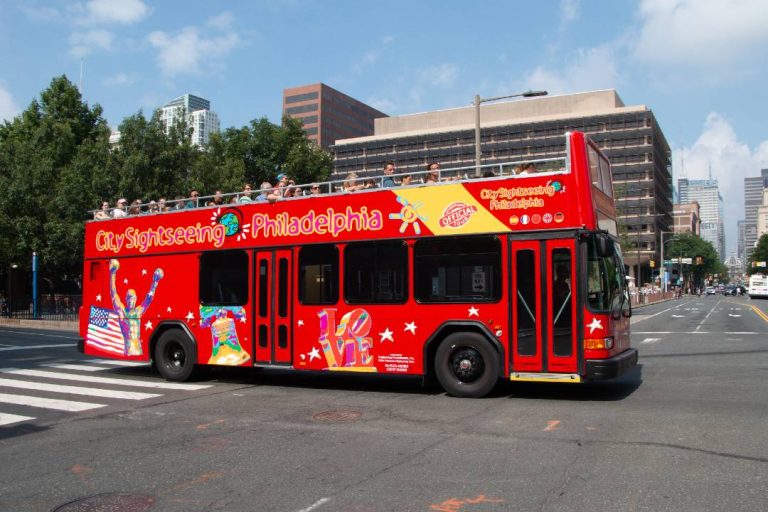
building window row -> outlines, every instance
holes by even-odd
[[[289,96],[286,96],[285,103],[288,104],[300,102],[310,100],[314,100],[318,99],[318,91]]]

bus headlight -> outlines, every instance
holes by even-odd
[[[609,350],[614,347],[614,337],[606,337],[604,338],[586,338],[584,341],[584,349],[602,349]]]

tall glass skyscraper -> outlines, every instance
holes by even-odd
[[[712,243],[718,254],[720,261],[725,260],[725,238],[724,223],[723,202],[717,179],[697,180],[691,180],[682,178],[678,180],[678,189],[681,203],[688,203],[696,200],[700,206],[701,228],[701,237]]]

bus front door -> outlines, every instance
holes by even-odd
[[[575,255],[576,245],[575,239],[539,241],[512,241],[510,273],[512,345],[511,356],[511,380],[579,382],[578,351],[576,321],[576,275]]]
[[[255,364],[291,364],[291,299],[293,291],[292,272],[292,254],[290,250],[255,251],[255,287],[254,342]]]

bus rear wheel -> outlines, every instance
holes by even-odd
[[[438,380],[447,393],[455,397],[477,398],[485,396],[495,387],[499,378],[499,354],[485,337],[477,333],[453,333],[446,337],[437,349],[435,357],[435,373]]]
[[[161,376],[167,380],[174,381],[185,381],[190,379],[195,368],[195,354],[194,345],[187,335],[178,329],[170,329],[161,335],[156,345],[154,353],[154,359],[156,367]]]

